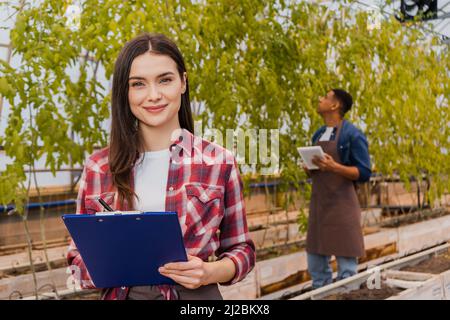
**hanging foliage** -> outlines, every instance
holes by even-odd
[[[305,176],[299,167],[296,147],[309,144],[312,134],[322,123],[315,110],[319,97],[334,87],[341,87],[353,93],[355,104],[349,117],[368,135],[371,155],[376,172],[389,175],[397,174],[407,182],[410,176],[422,177],[425,173],[432,181],[431,194],[437,195],[450,189],[449,175],[450,171],[449,52],[439,47],[436,38],[424,37],[419,30],[403,26],[394,19],[383,21],[380,29],[367,29],[368,15],[364,12],[352,11],[344,5],[334,10],[306,2],[247,0],[239,1],[137,0],[133,1],[107,0],[81,0],[81,15],[73,23],[67,15],[69,1],[45,0],[39,5],[25,4],[18,15],[10,36],[14,56],[20,57],[22,63],[14,68],[0,59],[0,93],[10,104],[8,123],[0,142],[13,162],[0,175],[0,203],[14,203],[21,208],[25,192],[26,170],[36,161],[45,156],[46,165],[54,172],[66,164],[80,165],[95,146],[106,146],[109,133],[102,128],[103,122],[109,118],[110,89],[104,86],[111,77],[115,59],[125,42],[143,31],[164,33],[175,40],[185,57],[194,105],[204,107],[197,110],[196,119],[225,133],[224,129],[280,129],[279,161],[283,182],[297,184]]]

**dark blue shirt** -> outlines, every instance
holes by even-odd
[[[368,143],[366,138],[362,131],[346,120],[343,120],[343,123],[337,144],[338,152],[342,164],[349,166],[356,166],[359,171],[359,175],[358,182],[365,182],[369,180],[371,175],[371,168],[370,157],[368,149]],[[323,126],[317,130],[313,136],[312,141],[313,145],[316,144],[319,139],[326,130],[326,126]],[[335,135],[335,129],[330,139],[333,140]]]

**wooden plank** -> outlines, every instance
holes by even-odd
[[[260,215],[256,216],[247,215],[247,223],[249,228],[256,228],[261,227],[261,228],[273,225],[274,224],[286,223],[288,222],[297,221],[298,215],[298,211],[291,211],[287,213],[283,211],[284,212],[279,212],[275,214],[270,214],[267,210],[265,213]]]
[[[50,185],[48,186],[44,186],[39,188],[39,189],[41,196],[54,196],[58,195],[63,194],[63,195],[68,193],[71,192],[71,186],[69,185]],[[30,190],[30,197],[37,197],[38,193],[36,188],[32,187]],[[78,190],[79,184],[76,185],[73,192],[75,195]]]
[[[26,245],[26,239],[27,239],[23,223],[18,216],[5,216],[0,219],[0,246],[8,248],[8,246],[13,246],[17,244],[22,244]],[[68,238],[69,234],[61,218],[61,213],[71,213],[69,209],[62,206],[61,210],[47,210],[45,222],[46,239],[48,243],[55,240],[58,241],[64,238]],[[28,225],[30,234],[33,244],[41,241],[41,230],[39,214],[31,214],[28,218]]]
[[[0,256],[0,272],[5,273],[25,269],[29,269],[30,265],[27,251],[21,253],[5,256]],[[68,246],[59,247],[51,248],[47,249],[48,258],[50,262],[60,262],[66,260],[66,257]],[[33,250],[32,255],[35,266],[44,264],[46,263],[44,250]]]
[[[396,243],[398,240],[398,233],[396,229],[386,229],[382,228],[379,232],[369,234],[365,236],[364,237],[364,244],[366,249],[369,249],[382,246],[385,245],[389,243]]]
[[[396,279],[410,281],[425,281],[433,277],[435,275],[428,273],[412,272],[408,271],[392,270],[386,270],[385,273],[386,277],[392,279]]]
[[[247,223],[249,228],[266,227],[278,223],[294,222],[298,220],[299,211],[297,210],[287,212],[283,211],[272,214],[266,209],[265,212],[257,214],[252,214],[251,212],[247,212]],[[374,208],[372,209],[361,210],[361,226],[373,226],[381,221],[382,208]],[[309,210],[305,208],[306,216]]]
[[[404,291],[394,296],[385,300],[440,300],[444,299],[444,293],[441,278],[440,276],[436,276],[426,281],[419,286]]]
[[[284,288],[280,290],[266,295],[262,295],[258,300],[277,300],[282,299],[287,296],[292,295],[298,296],[302,293],[298,293],[311,287],[312,283],[311,279],[309,281],[285,288]]]
[[[352,291],[358,289],[361,284],[365,283],[371,274],[366,272],[362,273],[359,273],[351,277],[344,279],[323,287],[311,291],[293,298],[288,300],[319,300],[333,294],[339,294]]]
[[[76,288],[72,289],[58,290],[58,295],[59,299],[69,299],[72,297],[83,295],[87,295],[98,292],[98,290],[96,289],[77,289]],[[39,295],[39,300],[57,299],[56,293],[52,292],[45,292]],[[30,296],[29,297],[25,297],[21,300],[36,300],[36,296]]]
[[[398,230],[399,236],[398,244],[399,252],[413,252],[422,250],[429,248],[445,241],[450,240],[450,215],[442,217],[405,226],[401,226]]]
[[[380,208],[372,208],[374,209],[370,209],[362,210],[361,215],[361,226],[370,226],[378,224],[381,220],[382,216],[381,217],[382,209]]]
[[[235,284],[228,286],[220,286],[219,284],[219,289],[225,301],[226,300],[241,300],[256,299],[259,295],[259,289],[258,291],[259,286],[257,282],[257,268],[253,269],[243,280]]]
[[[416,288],[424,284],[424,281],[409,281],[397,279],[393,279],[387,278],[389,279],[384,280],[384,283],[389,286],[391,287],[395,287],[405,289]]]
[[[441,272],[441,276],[444,293],[444,297],[446,300],[450,300],[450,270],[447,271],[442,273]]]
[[[32,274],[27,274],[19,276],[3,279],[0,280],[0,299],[9,299],[12,294],[16,299],[20,296],[29,296],[34,294],[34,284]],[[67,289],[66,283],[70,273],[66,273],[67,268],[65,266],[64,268],[60,268],[50,271],[37,272],[36,275],[38,289],[42,288],[39,292],[41,293],[50,291],[48,285],[51,285],[53,280],[57,289]]]
[[[302,251],[291,254],[259,262],[258,265],[260,273],[260,285],[263,286],[285,279],[286,277],[299,271],[306,270],[307,266],[306,251]]]
[[[306,237],[298,232],[298,223],[289,223],[291,224],[274,226],[270,227],[266,230],[259,230],[250,232],[250,237],[254,242],[257,249],[268,248],[278,244],[287,244],[297,242],[305,238]]]

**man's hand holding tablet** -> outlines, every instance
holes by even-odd
[[[325,158],[325,154],[320,146],[310,146],[308,147],[300,147],[299,146],[298,151],[303,161],[303,162],[308,170],[314,170],[321,169],[312,161],[317,157],[323,159]]]

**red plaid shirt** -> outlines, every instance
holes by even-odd
[[[214,255],[220,259],[227,256],[234,262],[236,269],[235,277],[230,281],[220,285],[231,285],[241,280],[253,269],[255,262],[255,248],[248,232],[242,190],[242,183],[236,161],[231,152],[215,144],[194,136],[183,128],[172,141],[165,205],[166,211],[177,211],[187,253],[207,261],[209,256]],[[104,148],[91,155],[87,160],[80,181],[76,214],[94,214],[104,209],[94,198],[100,196],[112,207],[117,210],[129,210],[126,202],[120,207],[116,190],[113,186],[108,160],[108,148]],[[78,267],[82,288],[89,289],[95,288],[84,263],[73,241],[71,241],[67,257],[69,265]],[[105,289],[101,299],[114,300],[126,299],[129,289],[128,287]],[[166,299],[174,299],[178,294],[172,285],[159,286],[161,292]],[[135,182],[132,177],[132,187]]]

